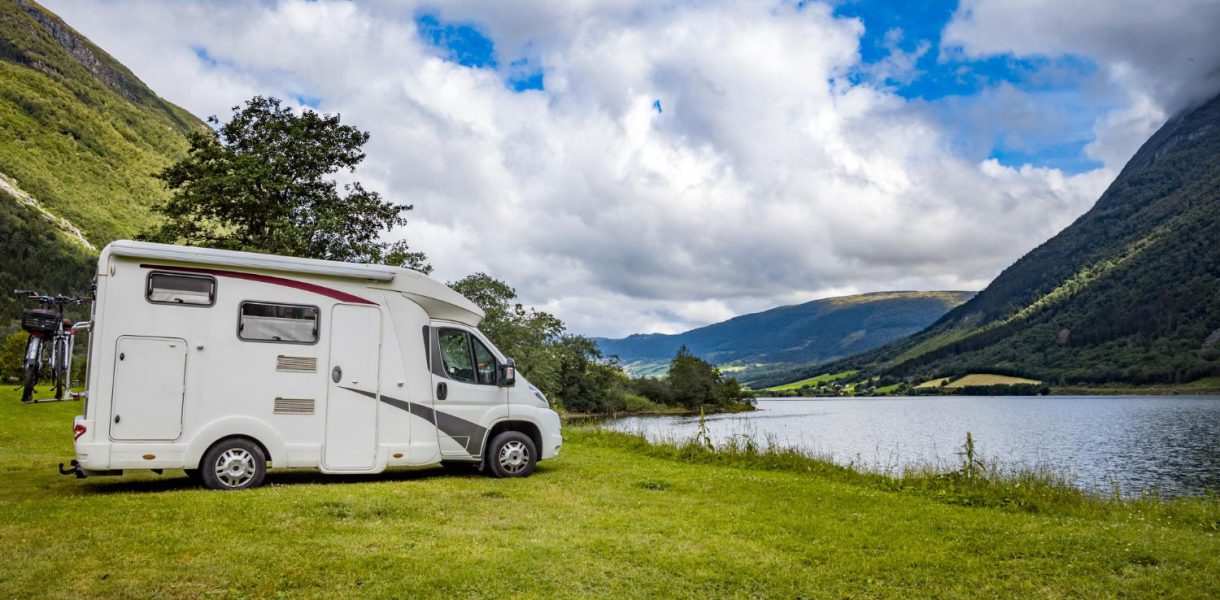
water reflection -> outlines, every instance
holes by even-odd
[[[1167,496],[1200,495],[1220,488],[1220,397],[1142,396],[1046,397],[950,397],[760,400],[758,412],[708,416],[707,425],[713,440],[720,442],[733,435],[747,435],[764,444],[769,441],[872,470],[892,471],[916,464],[955,465],[967,431],[971,432],[981,454],[1011,466],[1048,466],[1073,477],[1079,486],[1108,494],[1116,484],[1126,495],[1154,489]],[[616,420],[607,425],[617,430],[643,433],[651,438],[688,438],[696,433],[699,417],[639,417]]]

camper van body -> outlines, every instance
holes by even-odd
[[[92,321],[84,411],[74,423],[77,474],[115,473],[127,469],[185,469],[189,474],[218,466],[200,464],[221,441],[244,440],[260,449],[271,467],[315,468],[327,473],[379,473],[388,467],[433,465],[446,461],[482,463],[491,441],[506,430],[525,435],[535,448],[534,460],[555,457],[562,443],[559,418],[539,391],[515,373],[511,363],[476,327],[484,315],[476,305],[447,287],[419,273],[397,268],[118,240],[100,253]]]

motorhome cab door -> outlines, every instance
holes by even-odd
[[[496,410],[507,403],[508,391],[497,385],[497,360],[486,344],[474,333],[466,329],[442,323],[432,323],[433,362],[433,378],[434,405],[442,456],[476,456],[481,454],[486,428],[479,424],[488,422],[488,413]]]
[[[325,439],[323,447],[323,465],[328,470],[368,470],[374,467],[376,455],[379,379],[381,316],[378,307],[351,305],[335,305],[331,315],[330,368],[328,372],[328,385]]]

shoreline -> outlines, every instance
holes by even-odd
[[[657,416],[672,416],[691,417],[698,416],[702,411],[682,407],[670,407],[672,408],[653,409],[642,411],[627,411],[604,413],[591,413],[559,412],[561,419],[566,423],[570,421],[583,421],[632,417]],[[748,412],[759,410],[753,404],[741,403],[726,407],[717,407],[713,410],[709,410],[705,407],[701,414],[707,415],[728,414]]]

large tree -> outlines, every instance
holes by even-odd
[[[353,173],[366,156],[362,149],[370,134],[340,122],[340,116],[323,114],[307,109],[298,114],[275,98],[256,96],[241,106],[233,107],[233,118],[222,126],[214,115],[208,119],[217,129],[191,133],[189,155],[158,174],[172,192],[171,199],[157,211],[165,217],[162,224],[142,237],[155,241],[355,262],[382,263],[430,271],[423,253],[410,251],[405,242],[380,242],[380,234],[405,223],[410,206],[387,201],[355,180],[340,184],[335,176],[341,172]]]

